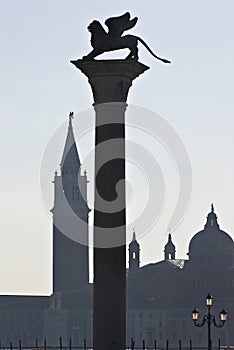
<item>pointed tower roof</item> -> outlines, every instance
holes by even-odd
[[[164,248],[166,249],[163,251],[175,251],[175,246],[172,241],[171,233],[169,233],[168,236],[168,241]]]
[[[60,166],[61,166],[61,168],[71,167],[80,168],[80,164],[81,165],[77,149],[74,136],[72,124],[72,120],[74,117],[74,113],[70,111],[69,116],[69,123],[67,136],[64,149]]]
[[[136,239],[136,235],[135,228],[133,230],[133,235],[132,240],[129,245],[129,247],[134,248],[132,247],[136,247],[139,248],[139,244]]]

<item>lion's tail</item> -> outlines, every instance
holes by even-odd
[[[151,54],[153,56],[157,59],[165,63],[171,63],[169,60],[162,58],[156,55],[150,48],[142,38],[138,37],[137,38],[145,47]]]

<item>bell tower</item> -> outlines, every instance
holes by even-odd
[[[164,259],[167,260],[171,260],[175,259],[175,253],[176,251],[174,243],[173,245],[171,234],[169,233],[168,237],[168,241],[164,248]]]
[[[55,171],[54,182],[54,205],[52,210],[53,216],[53,293],[58,292],[70,292],[79,290],[86,287],[88,283],[88,221],[89,209],[87,203],[87,177],[85,172],[81,176],[81,165],[75,141],[72,124],[73,114],[71,111],[69,117],[69,123],[67,136],[60,166],[60,175]]]
[[[139,269],[140,263],[140,246],[136,239],[136,237],[135,228],[133,231],[133,237],[131,242],[129,245],[129,271],[135,271]]]

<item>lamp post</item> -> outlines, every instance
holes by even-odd
[[[194,325],[197,327],[202,327],[206,323],[207,323],[208,329],[208,350],[212,350],[211,331],[211,324],[213,323],[215,327],[219,328],[223,327],[227,318],[227,312],[223,309],[220,313],[220,319],[221,323],[217,323],[216,320],[215,315],[214,317],[211,313],[211,309],[213,301],[213,298],[210,293],[209,293],[207,297],[206,298],[206,303],[207,309],[208,311],[206,315],[204,315],[201,323],[198,322],[199,314],[198,310],[195,307],[192,313],[192,320],[194,321]]]

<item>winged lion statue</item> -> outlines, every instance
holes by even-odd
[[[96,20],[89,24],[88,29],[91,34],[91,45],[93,49],[90,53],[81,59],[88,61],[92,60],[96,57],[105,52],[127,48],[131,51],[125,59],[132,59],[139,60],[137,43],[139,42],[144,45],[147,50],[157,59],[165,63],[172,63],[168,60],[160,57],[155,54],[146,43],[143,39],[137,36],[132,35],[128,35],[122,36],[125,31],[132,28],[136,25],[138,18],[136,17],[130,20],[130,14],[131,13],[127,12],[121,16],[108,18],[105,22],[105,25],[109,28],[107,33],[100,22]]]

